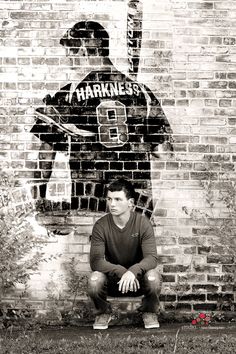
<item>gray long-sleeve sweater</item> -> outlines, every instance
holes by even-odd
[[[90,266],[93,271],[99,271],[105,273],[115,274],[121,278],[124,273],[128,270],[132,271],[136,277],[157,266],[157,255],[156,246],[153,228],[149,220],[144,216],[135,212],[131,212],[130,218],[125,227],[121,229],[114,223],[112,215],[110,213],[104,216],[96,222],[93,228],[91,241],[90,260]]]

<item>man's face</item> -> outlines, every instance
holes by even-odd
[[[107,198],[108,206],[111,214],[115,216],[120,216],[128,212],[129,212],[133,205],[133,199],[127,199],[127,198],[124,191],[122,190],[120,191],[113,191],[115,192],[108,191]]]
[[[76,68],[78,66],[84,67],[88,66],[88,52],[86,47],[73,48],[69,47],[65,47],[66,52],[66,56],[70,59],[71,66]]]

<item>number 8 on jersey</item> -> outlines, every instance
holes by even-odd
[[[126,123],[127,119],[126,113],[126,109],[125,105],[118,101],[110,100],[101,102],[97,107],[96,110],[99,127],[98,129],[99,137],[100,142],[107,148],[123,146],[128,140],[128,128]]]

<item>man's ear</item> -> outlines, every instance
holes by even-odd
[[[129,206],[132,206],[133,208],[134,204],[134,198],[129,198]]]

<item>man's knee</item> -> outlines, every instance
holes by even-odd
[[[91,293],[98,292],[103,288],[106,281],[106,277],[104,273],[96,271],[95,271],[91,273],[89,278],[88,281],[88,292]]]
[[[150,269],[152,270],[147,271],[145,275],[145,280],[147,284],[150,288],[154,290],[154,289],[159,292],[161,291],[162,281],[162,277],[160,273],[155,269]]]

